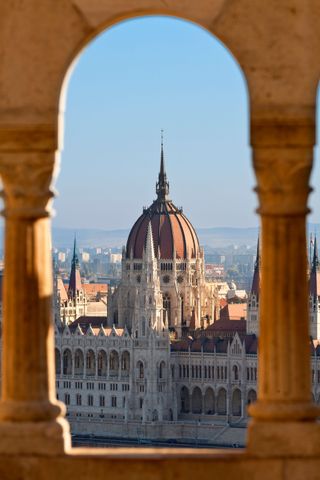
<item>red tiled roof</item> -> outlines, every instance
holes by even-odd
[[[247,304],[245,303],[232,303],[225,305],[220,311],[220,319],[223,320],[239,320],[244,319],[246,318]]]
[[[108,284],[87,283],[86,284],[85,282],[82,286],[83,289],[87,295],[95,295],[99,294],[99,293],[103,295],[107,294],[108,288]]]

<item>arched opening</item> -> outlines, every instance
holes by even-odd
[[[107,354],[104,350],[100,350],[98,353],[98,376],[105,377],[107,376]]]
[[[218,393],[217,400],[217,413],[220,415],[226,415],[227,413],[227,399],[226,390],[223,388],[221,388]]]
[[[235,416],[241,416],[241,392],[239,389],[235,389],[232,394],[232,415]]]
[[[61,374],[61,357],[60,350],[57,348],[55,348],[55,366],[56,374],[59,375]]]
[[[110,353],[109,360],[109,375],[112,376],[118,376],[119,372],[119,353],[114,350],[113,349]]]
[[[96,373],[96,360],[94,351],[90,349],[90,350],[87,351],[86,356],[86,375],[89,376],[94,376]]]
[[[161,361],[159,367],[159,379],[164,379],[166,378],[165,371],[165,362],[163,361]]]
[[[203,413],[202,412],[202,393],[199,387],[195,387],[193,390],[192,395],[192,413],[199,414]]]
[[[204,398],[204,413],[208,415],[214,414],[215,412],[215,397],[214,392],[212,388],[207,388]]]
[[[63,374],[66,375],[71,375],[72,373],[72,355],[70,349],[66,349],[63,353]]]
[[[256,402],[257,398],[257,395],[255,390],[251,389],[252,390],[249,390],[247,397],[247,404],[249,405],[255,402]]]
[[[159,419],[158,411],[155,409],[154,411],[153,409],[152,417],[152,421],[158,421]]]
[[[121,374],[124,376],[128,376],[130,372],[130,355],[128,351],[124,351],[121,356]]]
[[[190,396],[188,388],[185,386],[184,385],[181,389],[180,394],[180,409],[181,413],[189,413],[190,411]]]
[[[144,379],[144,365],[142,361],[138,361],[137,364],[137,375],[139,379]]]
[[[84,355],[82,351],[83,350],[78,349],[75,351],[74,358],[74,374],[79,376],[83,376],[84,372]]]
[[[233,379],[234,381],[238,381],[239,379],[239,367],[237,365],[233,365],[232,369],[233,375]]]

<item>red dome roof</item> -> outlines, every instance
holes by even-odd
[[[170,201],[159,202],[157,199],[138,219],[131,230],[128,238],[126,252],[128,258],[133,253],[133,258],[141,259],[146,241],[148,225],[149,221],[151,221],[153,236],[153,240],[156,257],[160,253],[160,259],[172,259],[175,251],[177,259],[185,259],[189,253],[190,258],[195,258],[199,250],[199,244],[197,236],[194,229],[188,220],[178,208]]]
[[[195,258],[199,250],[199,242],[195,231],[191,224],[182,212],[182,210],[177,208],[167,197],[169,190],[169,186],[164,168],[163,145],[161,145],[161,163],[159,177],[156,189],[158,197],[148,209],[144,209],[143,213],[138,219],[132,228],[127,241],[126,254],[128,258],[133,254],[133,258],[141,259],[143,255],[143,250],[146,242],[148,223],[151,222],[155,252],[156,257],[159,253],[161,259],[173,259],[174,251],[177,259]]]

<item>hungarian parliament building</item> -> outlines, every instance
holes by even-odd
[[[221,314],[221,295],[219,283],[206,281],[204,273],[204,255],[195,230],[181,208],[177,208],[169,198],[169,188],[164,165],[163,145],[161,145],[160,171],[156,188],[156,198],[149,208],[145,208],[133,226],[122,254],[122,268],[121,281],[117,287],[108,291],[106,316],[90,315],[89,301],[82,283],[76,248],[74,248],[69,284],[65,286],[57,273],[55,277],[55,338],[56,382],[58,397],[67,405],[67,416],[73,433],[157,439],[202,439],[209,442],[232,443],[237,428],[241,444],[247,422],[247,406],[257,398],[257,355],[259,311],[260,259],[258,245],[251,290],[248,295],[245,318],[234,320]],[[310,270],[310,348],[313,367],[313,396],[317,402],[320,392],[320,368],[318,364],[320,328],[320,275],[317,248],[315,239]]]

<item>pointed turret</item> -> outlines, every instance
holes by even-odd
[[[163,139],[163,129],[161,132],[161,151],[160,166],[160,170],[158,178],[158,181],[156,185],[156,191],[158,198],[159,201],[163,202],[167,200],[167,197],[169,193],[169,183],[167,180],[167,178],[165,170],[164,160]]]
[[[73,258],[72,256],[71,269],[69,281],[68,294],[69,299],[70,298],[76,298],[77,294],[82,288],[80,270],[78,257],[76,251],[76,236],[74,239]]]
[[[260,282],[260,245],[259,238],[258,236],[257,246],[257,250],[253,277],[251,289],[251,296],[254,295],[257,302],[259,300]]]
[[[320,274],[318,253],[317,244],[317,239],[315,236],[313,246],[313,253],[311,269],[310,276],[310,282],[309,286],[310,290],[310,294],[314,300],[315,301],[320,295]]]
[[[253,276],[251,290],[248,298],[247,317],[247,334],[253,334],[258,335],[259,327],[259,305],[260,283],[260,245],[259,238],[258,236],[257,246],[257,250]]]
[[[151,221],[149,221],[148,226],[146,239],[145,250],[145,257],[146,261],[150,262],[154,260],[155,258],[154,246],[152,228]]]

